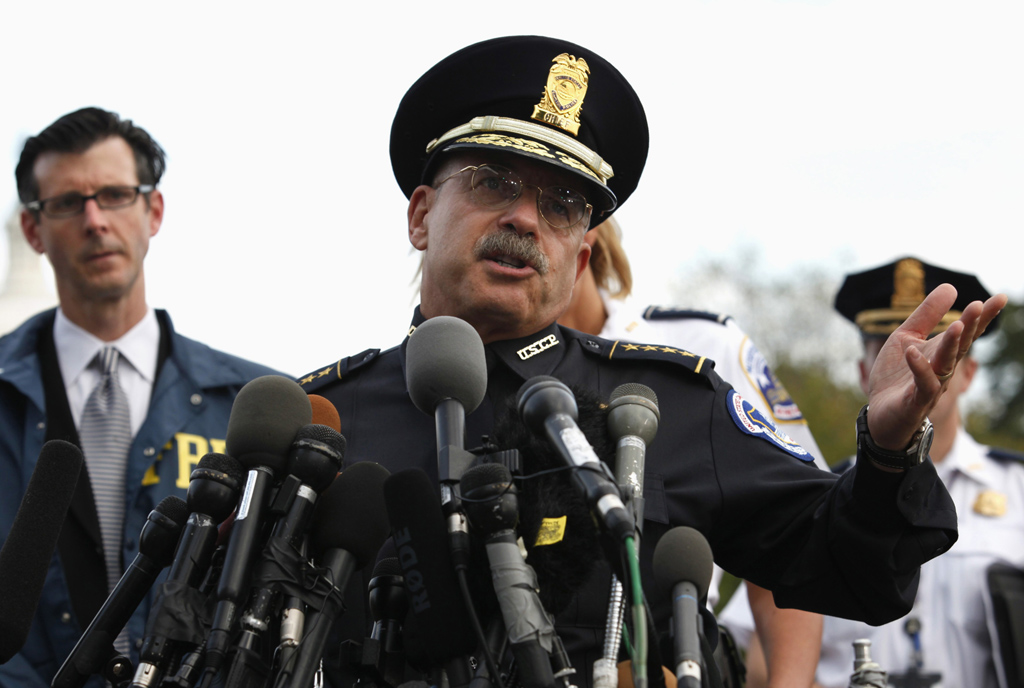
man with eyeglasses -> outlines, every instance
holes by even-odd
[[[714,362],[680,348],[610,341],[558,326],[556,320],[569,305],[574,285],[591,255],[583,234],[610,216],[634,192],[646,159],[649,132],[642,106],[631,86],[613,66],[587,48],[557,39],[521,36],[488,40],[456,52],[427,71],[405,94],[392,125],[391,158],[397,181],[409,199],[407,218],[410,243],[423,253],[421,299],[410,325],[395,328],[410,334],[427,319],[443,315],[462,317],[482,336],[487,356],[487,392],[479,407],[465,417],[467,447],[498,443],[518,388],[535,375],[551,375],[603,402],[620,383],[641,383],[656,392],[662,417],[657,437],[648,448],[644,481],[645,510],[640,565],[647,585],[652,581],[652,555],[659,540],[672,526],[689,525],[704,533],[723,568],[773,591],[777,604],[883,622],[908,610],[920,563],[948,549],[956,539],[956,518],[927,455],[927,413],[970,344],[1004,305],[1004,296],[973,304],[944,336],[926,342],[924,335],[953,303],[952,288],[936,291],[881,352],[869,406],[858,424],[865,460],[842,479],[815,468],[809,453],[780,432],[714,372]],[[406,341],[386,351],[371,350],[339,360],[300,379],[306,390],[326,396],[337,406],[348,442],[346,461],[376,460],[393,471],[416,467],[437,478],[435,420],[414,407],[406,387]],[[579,673],[572,682],[588,687],[591,667],[602,651],[609,583],[598,546],[566,563],[589,568],[576,595],[562,604],[557,628]],[[536,533],[520,532],[532,559],[571,544],[578,534],[571,527],[541,543]],[[652,586],[646,590],[659,632],[667,631],[671,600]],[[361,625],[361,595],[352,593],[343,623]],[[558,520],[570,506],[555,503],[543,516]],[[656,669],[647,673],[655,686],[662,676]],[[347,629],[353,637],[362,637],[362,627]]]
[[[184,497],[191,472],[204,453],[223,451],[227,421],[235,394],[249,380],[274,370],[211,349],[176,333],[166,312],[149,307],[145,296],[144,259],[164,217],[164,197],[157,187],[165,168],[165,153],[143,128],[99,108],[87,108],[65,115],[25,143],[16,172],[24,237],[53,267],[60,307],[37,315],[0,340],[0,536],[6,537],[44,442],[59,438],[83,446],[85,461],[27,641],[20,653],[0,668],[0,686],[46,686],[137,552],[137,539],[149,512],[169,493]],[[137,653],[149,608],[148,600],[138,608],[114,646],[121,652]]]

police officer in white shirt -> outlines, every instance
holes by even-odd
[[[584,240],[592,246],[590,263],[574,288],[570,309],[558,320],[560,324],[609,339],[652,344],[667,344],[703,355],[715,361],[715,370],[794,442],[814,456],[819,468],[829,470],[797,405],[753,342],[731,318],[702,311],[639,306],[628,299],[633,283],[628,260],[619,240],[619,229],[614,217],[588,233]],[[821,630],[821,615],[793,609],[776,608],[770,592],[748,582],[749,596],[748,616],[752,610],[761,644],[769,648],[767,666],[768,676],[751,676],[748,685],[808,687],[813,679]],[[717,604],[723,570],[716,565],[708,597],[708,606],[712,608]],[[757,678],[768,683],[756,683]]]
[[[946,392],[929,415],[935,429],[930,457],[956,505],[960,536],[950,551],[922,566],[920,584],[913,610],[904,618],[879,627],[826,616],[816,684],[824,688],[847,688],[853,668],[852,642],[860,637],[872,640],[871,656],[888,674],[890,686],[957,688],[1008,688],[1003,658],[1013,652],[1002,652],[987,588],[988,569],[998,563],[1024,570],[1024,456],[979,444],[964,429],[958,401],[971,385],[979,364],[970,355],[958,364]],[[948,318],[934,330],[942,332],[969,301],[989,295],[975,276],[933,266],[913,258],[904,258],[888,265],[848,276],[836,298],[836,309],[860,328],[866,352],[860,364],[861,384],[865,386],[875,358],[887,338],[936,285],[947,281],[957,288],[959,297]],[[734,616],[731,602],[725,614]],[[998,323],[994,322],[985,333],[990,334]]]

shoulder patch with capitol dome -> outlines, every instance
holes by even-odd
[[[772,421],[766,418],[749,402],[745,400],[734,390],[729,390],[727,397],[727,404],[728,410],[734,422],[740,430],[749,435],[756,436],[775,445],[801,460],[810,463],[814,462],[814,457],[810,453],[777,427]]]
[[[740,354],[740,362],[745,373],[761,395],[777,421],[785,423],[804,422],[804,418],[796,403],[777,376],[772,371],[767,361],[750,338],[746,337],[741,345]]]

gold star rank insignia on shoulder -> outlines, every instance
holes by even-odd
[[[590,71],[586,61],[582,58],[577,58],[567,53],[562,53],[553,59],[553,64],[549,72],[546,86],[542,95],[541,102],[536,105],[531,118],[560,128],[574,135],[578,134],[580,126],[580,110],[587,91]]]
[[[601,349],[609,360],[630,360],[662,361],[672,363],[681,363],[686,367],[696,373],[701,373],[705,366],[706,358],[682,349],[664,346],[627,342],[618,340],[608,342],[609,346]]]

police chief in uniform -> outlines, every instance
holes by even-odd
[[[956,540],[956,513],[926,454],[926,414],[969,345],[1006,302],[1004,296],[972,305],[944,335],[926,342],[926,335],[952,304],[953,288],[937,289],[880,352],[869,408],[860,421],[860,445],[868,460],[841,478],[816,469],[807,450],[791,443],[715,374],[713,361],[679,348],[609,341],[556,325],[590,256],[583,234],[611,215],[636,188],[646,157],[649,133],[640,100],[624,77],[600,56],[579,45],[545,37],[508,37],[485,41],[456,52],[427,71],[404,95],[392,127],[391,158],[396,178],[409,199],[407,218],[410,243],[424,253],[421,298],[409,326],[395,325],[404,334],[436,315],[458,316],[473,325],[485,344],[489,380],[485,400],[466,419],[467,447],[490,434],[525,380],[546,374],[605,398],[622,382],[644,383],[657,393],[662,416],[659,434],[646,455],[644,543],[640,555],[645,582],[652,580],[651,556],[658,540],[671,526],[688,525],[704,533],[722,567],[773,591],[777,604],[882,623],[906,613],[913,599],[920,563],[947,550]],[[324,395],[336,405],[348,443],[347,462],[376,460],[393,472],[415,466],[437,478],[434,419],[414,407],[406,386],[406,340],[387,350],[369,350],[320,368],[299,380],[308,392]],[[590,581],[558,619],[558,633],[565,641],[582,685],[589,685],[589,668],[600,653],[608,584]],[[669,601],[647,590],[659,630],[667,628]]]

